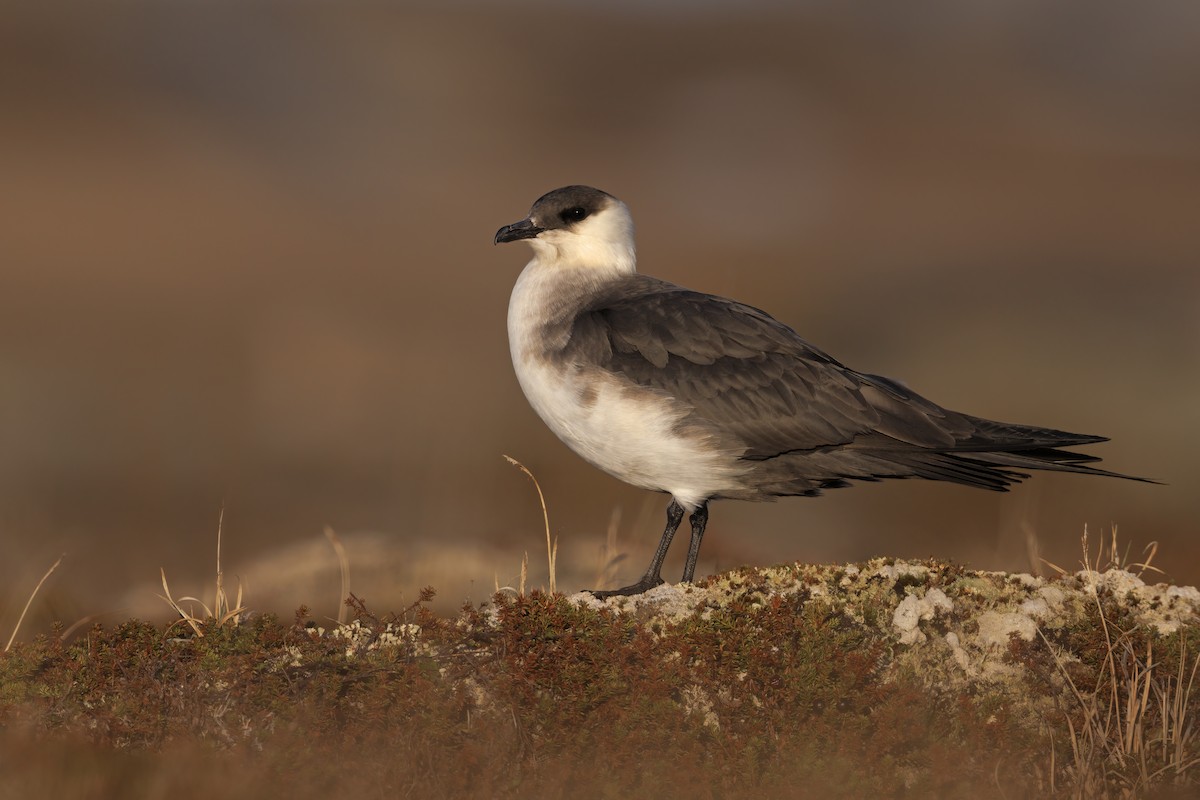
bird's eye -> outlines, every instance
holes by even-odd
[[[561,212],[559,216],[562,221],[566,223],[572,223],[580,221],[584,219],[588,216],[588,211],[581,207],[572,207]]]

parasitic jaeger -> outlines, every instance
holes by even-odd
[[[641,580],[620,589],[592,592],[599,597],[638,594],[664,582],[659,570],[685,513],[690,513],[691,539],[682,581],[692,581],[711,500],[724,498],[761,501],[783,496],[811,496],[858,481],[916,477],[999,491],[1030,476],[1022,470],[1049,470],[1144,480],[1088,466],[1100,458],[1059,448],[1106,441],[1105,437],[992,421],[942,408],[889,378],[856,372],[802,339],[794,330],[760,310],[726,298],[697,292],[637,272],[632,218],[624,202],[598,189],[577,185],[556,189],[538,199],[525,219],[498,229],[493,242],[529,241],[535,254],[517,279],[507,312],[511,357],[521,387],[534,410],[563,442],[593,465],[632,485],[670,494],[666,526],[651,562]]]

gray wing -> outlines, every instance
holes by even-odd
[[[813,476],[870,477],[916,476],[999,489],[1027,475],[1006,468],[1054,469],[1077,472],[1102,472],[1082,465],[1099,459],[1053,448],[1105,440],[1101,437],[991,421],[944,409],[889,379],[854,371],[802,339],[795,331],[758,309],[720,297],[696,292],[639,275],[591,302],[575,319],[561,356],[579,363],[591,363],[686,404],[692,409],[687,421],[707,425],[740,442],[745,460],[787,462],[803,473],[805,464],[814,469]]]
[[[951,448],[971,432],[964,416],[949,413],[887,379],[856,373],[801,338],[792,330],[761,310],[727,299],[699,293],[643,277],[634,286],[623,285],[620,295],[601,297],[577,317],[567,347],[585,352],[587,360],[690,405],[696,418],[716,424],[745,444],[747,458],[768,458],[784,453],[849,445],[866,437],[885,448],[890,438],[896,445],[938,449]]]

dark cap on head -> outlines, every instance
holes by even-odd
[[[560,188],[547,193],[535,201],[527,218],[516,223],[502,227],[496,234],[493,242],[498,243],[534,238],[546,230],[568,229],[606,207],[615,200],[612,195],[592,187],[581,185],[573,185]]]

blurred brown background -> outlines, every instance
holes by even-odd
[[[445,609],[514,581],[527,550],[534,584],[546,583],[541,513],[532,484],[500,457],[514,455],[539,476],[560,545],[559,585],[568,591],[594,584],[610,524],[627,558],[620,577],[636,578],[658,538],[665,499],[627,487],[583,464],[529,410],[511,372],[505,335],[506,297],[529,249],[491,246],[495,228],[521,218],[540,193],[566,183],[592,183],[628,201],[638,222],[641,267],[651,274],[762,306],[853,367],[899,378],[939,403],[988,417],[1109,435],[1114,442],[1093,448],[1110,468],[1169,481],[1162,486],[1042,474],[1007,496],[914,481],[855,487],[812,500],[716,505],[699,573],[749,564],[937,555],[992,569],[1030,569],[1029,535],[1051,562],[1078,567],[1080,533],[1118,531],[1134,557],[1158,540],[1156,564],[1177,582],[1199,582],[1200,428],[1200,4],[987,2],[933,6],[814,3],[487,4],[279,3],[7,4],[0,34],[0,633],[6,636],[38,576],[63,551],[69,555],[38,601],[30,635],[51,618],[166,614],[155,593],[164,566],[177,594],[211,594],[217,511],[225,504],[223,567],[255,609],[337,614],[338,566],[321,529],[331,524],[346,541],[354,589],[379,611],[398,606],[432,583]]]

